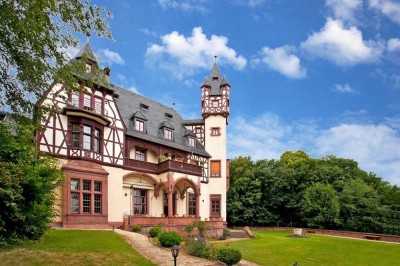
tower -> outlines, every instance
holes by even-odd
[[[214,63],[210,76],[206,78],[201,87],[202,101],[202,116],[204,120],[205,140],[205,146],[206,150],[211,156],[209,163],[209,184],[205,187],[207,198],[202,199],[206,204],[206,206],[210,206],[210,219],[217,217],[221,218],[226,222],[226,203],[227,181],[229,177],[229,170],[227,166],[227,156],[226,147],[228,118],[230,110],[230,85],[227,79],[221,75],[217,63]],[[209,217],[205,212],[201,217]]]

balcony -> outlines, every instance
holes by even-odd
[[[131,159],[125,158],[125,167],[132,170],[144,172],[152,174],[159,174],[171,171],[172,172],[187,174],[197,176],[202,176],[203,170],[201,166],[194,165],[182,162],[171,160],[166,160],[157,164],[148,162]]]

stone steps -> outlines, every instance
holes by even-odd
[[[250,236],[243,230],[230,230],[231,234],[230,238],[250,238]]]

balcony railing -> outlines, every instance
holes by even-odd
[[[171,160],[166,160],[157,164],[153,163],[126,158],[125,161],[125,166],[130,169],[138,171],[141,171],[153,174],[159,174],[170,171],[198,176],[202,176],[203,170],[201,166],[194,165],[182,162]]]

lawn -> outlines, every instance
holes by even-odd
[[[123,238],[112,231],[96,231],[74,230],[50,230],[40,241],[13,248],[0,251],[0,264],[5,265],[99,265],[155,265],[148,260],[144,258],[134,250],[125,242]]]
[[[292,265],[297,261],[300,266],[325,265],[399,265],[400,259],[400,244],[382,243],[371,241],[367,241],[341,238],[318,235],[309,235],[311,238],[291,238],[285,237],[291,233],[285,232],[257,231],[252,231],[257,235],[255,239],[232,242],[229,243],[229,247],[236,248],[242,252],[243,259],[257,263],[261,265],[283,265],[287,266]],[[222,244],[218,244],[217,247],[222,247]]]

